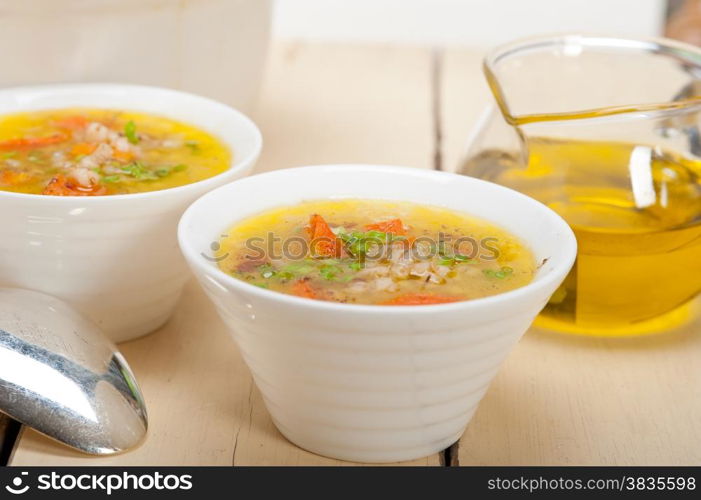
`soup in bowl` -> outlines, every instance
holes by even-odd
[[[32,289],[60,297],[97,323],[113,341],[120,342],[146,334],[163,324],[173,311],[188,274],[176,241],[177,220],[188,205],[203,193],[249,173],[260,153],[262,142],[258,128],[243,114],[219,102],[178,91],[144,86],[107,84],[70,84],[0,89],[0,236],[0,286]]]
[[[345,165],[296,168],[253,176],[217,189],[197,200],[183,215],[177,234],[184,255],[236,341],[279,431],[295,444],[321,455],[353,461],[386,462],[414,459],[440,451],[459,439],[504,358],[557,288],[575,261],[576,241],[566,222],[544,205],[510,189],[476,179],[439,172],[389,166]],[[441,232],[470,242],[477,250],[436,241]],[[424,235],[428,255],[410,253]],[[370,258],[370,249],[381,251]]]
[[[64,109],[24,112],[0,116],[0,190],[56,196],[99,196],[145,192],[171,188],[193,183],[220,174],[231,166],[232,152],[222,141],[210,134],[193,126],[166,117],[123,110],[79,108]]]
[[[532,280],[536,267],[534,257],[524,243],[501,228],[469,215],[440,207],[378,200],[341,199],[329,201],[308,201],[293,206],[277,208],[246,219],[230,228],[220,241],[217,256],[220,268],[232,276],[260,287],[305,298],[351,304],[388,305],[427,305],[463,301],[497,294],[523,286]]]

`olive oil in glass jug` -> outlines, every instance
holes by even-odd
[[[543,327],[583,333],[621,335],[664,331],[690,318],[690,302],[701,290],[701,56],[701,49],[666,40],[641,41],[594,37],[566,36],[526,40],[503,47],[486,56],[484,69],[497,106],[485,115],[460,168],[462,173],[506,185],[542,201],[566,219],[576,234],[579,247],[577,262],[567,279],[551,298],[537,322]]]

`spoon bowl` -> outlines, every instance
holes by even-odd
[[[65,303],[49,295],[22,289],[0,288],[0,411],[50,437],[74,448],[90,454],[105,455],[125,451],[139,444],[147,432],[147,413],[141,393],[130,368],[113,343],[106,338],[99,328]]]

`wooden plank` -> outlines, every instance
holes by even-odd
[[[450,49],[439,54],[437,63],[438,69],[437,81],[440,90],[439,105],[440,128],[442,159],[442,169],[451,172],[456,171],[464,154],[468,139],[478,121],[492,101],[491,94],[482,75],[481,65],[483,55],[480,51]]]
[[[651,336],[613,339],[579,336],[532,330],[519,343],[500,371],[459,443],[458,463],[465,465],[701,465],[701,364],[701,317],[674,332]],[[441,71],[443,156],[448,170],[453,170],[463,154],[466,139],[475,121],[490,98],[479,67],[480,53],[452,50],[444,54]]]
[[[194,282],[186,290],[176,316],[163,328],[150,336],[125,344],[122,348],[143,388],[149,409],[150,425],[148,438],[139,449],[119,456],[96,458],[75,453],[31,431],[24,432],[11,464],[20,465],[337,465],[342,463],[303,451],[285,440],[274,427],[233,342],[209,302]],[[260,110],[256,117],[264,135],[265,147],[259,170],[268,170],[304,164],[334,162],[367,162],[402,164],[429,168],[432,154],[430,91],[430,54],[428,50],[288,44],[275,46],[272,52]],[[438,455],[408,463],[418,465],[438,465]]]
[[[433,148],[430,77],[431,59],[430,50],[419,48],[395,48],[380,46],[294,44],[276,46],[269,65],[259,111],[255,116],[264,134],[263,154],[256,170],[263,171],[303,165],[330,163],[360,163],[391,164],[431,168]]]
[[[459,465],[701,465],[701,372],[698,361],[701,354],[701,320],[675,332],[644,337],[610,339],[569,335],[532,330],[524,337],[505,364],[481,404],[459,445]]]

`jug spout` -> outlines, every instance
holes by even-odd
[[[536,38],[510,44],[496,49],[487,55],[483,64],[483,70],[494,99],[507,123],[516,126],[543,122],[599,119],[627,114],[684,112],[689,107],[695,108],[701,104],[701,59],[698,48],[674,41],[661,39],[639,40],[570,35],[561,37]]]

